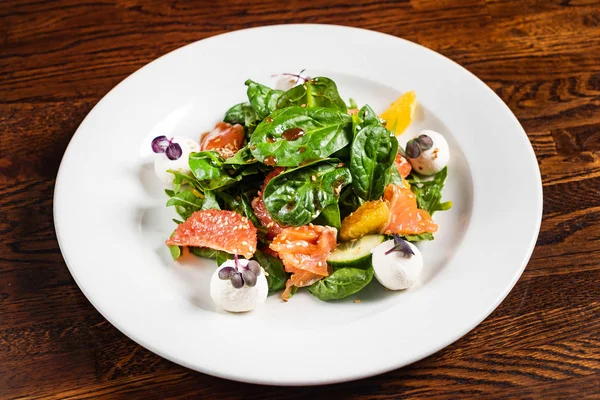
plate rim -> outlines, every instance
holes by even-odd
[[[504,102],[487,84],[461,65],[439,53],[417,43],[389,34],[372,30],[341,25],[331,24],[272,24],[225,32],[192,42],[172,50],[144,65],[123,79],[102,97],[88,113],[72,136],[62,157],[56,178],[53,200],[53,220],[58,244],[66,265],[81,291],[99,313],[116,328],[131,340],[159,356],[190,369],[218,377],[243,382],[258,384],[295,386],[310,385],[323,385],[344,382],[374,376],[401,368],[431,355],[450,345],[470,332],[489,316],[504,300],[512,290],[522,275],[533,253],[540,231],[543,213],[543,186],[538,161],[528,136],[526,132],[512,111]],[[511,281],[497,298],[475,322],[461,328],[459,334],[447,337],[424,354],[417,355],[402,362],[348,376],[322,381],[291,380],[288,382],[272,381],[268,379],[245,379],[236,374],[218,373],[208,368],[204,368],[191,364],[185,360],[164,352],[152,344],[135,336],[126,328],[115,322],[100,306],[97,300],[83,284],[68,259],[65,242],[61,235],[57,221],[57,200],[60,196],[61,184],[65,169],[63,166],[69,152],[81,128],[90,117],[94,111],[128,80],[159,61],[177,52],[201,42],[208,41],[235,33],[267,29],[276,29],[281,27],[290,28],[299,27],[303,29],[310,27],[328,28],[361,31],[365,33],[383,35],[418,47],[457,66],[469,75],[471,79],[487,90],[493,97],[507,109],[509,115],[520,128],[522,134],[527,139],[530,156],[535,162],[536,183],[539,182],[537,203],[539,207],[535,215],[535,233],[531,237],[527,247],[527,254],[522,258],[521,265],[515,271]]]

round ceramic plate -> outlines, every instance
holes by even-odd
[[[116,327],[144,347],[172,361],[207,374],[247,382],[283,385],[325,384],[362,378],[398,368],[427,356],[457,340],[488,316],[507,295],[521,274],[531,254],[539,230],[542,207],[542,187],[537,162],[527,136],[510,110],[485,84],[457,64],[432,51],[396,37],[361,29],[321,25],[289,25],[257,28],[220,35],[185,46],[154,61],[127,78],[102,99],[82,123],[65,152],[56,183],[54,208],[55,224],[62,253],[75,280],[93,305]],[[452,155],[444,198],[454,202],[452,210],[434,215],[440,228],[434,241],[420,244],[425,262],[421,283],[407,291],[390,292],[375,284],[344,301],[322,302],[303,290],[285,304],[276,295],[269,297],[264,305],[250,313],[232,314],[217,310],[208,296],[209,279],[216,266],[214,262],[189,256],[175,263],[164,243],[174,228],[174,210],[165,207],[166,196],[153,174],[150,141],[158,135],[185,135],[196,139],[220,120],[230,106],[246,99],[244,81],[249,78],[272,86],[275,82],[274,74],[304,70],[308,76],[328,76],[335,80],[343,98],[353,97],[359,104],[369,104],[380,113],[404,91],[415,90],[419,104],[415,119],[401,140],[424,128],[440,131],[449,139]]]

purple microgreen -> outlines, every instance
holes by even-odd
[[[424,134],[419,136],[416,140],[420,146],[420,147],[423,151],[431,149],[433,146],[433,140],[428,136]]]
[[[241,273],[237,272],[230,278],[232,286],[237,289],[242,288],[244,285],[244,281]]]
[[[307,81],[311,78],[309,77],[302,76],[302,74],[305,70],[306,69],[302,69],[299,74],[287,73],[283,73],[279,75],[283,76],[287,76],[294,77],[296,78],[295,85],[297,85],[302,79],[302,83],[308,82]],[[272,75],[275,76],[279,76],[277,75]]]
[[[394,246],[383,254],[387,255],[393,252],[397,252],[401,253],[401,257],[406,258],[410,258],[414,253],[414,252],[408,243],[399,236],[400,235],[394,234]]]
[[[251,271],[257,276],[259,276],[261,272],[260,264],[256,261],[254,260],[250,260],[247,266],[247,268]]]
[[[421,148],[419,143],[414,139],[408,141],[405,152],[408,158],[414,159],[418,158],[421,154]]]
[[[232,276],[237,273],[236,269],[233,267],[224,267],[219,271],[218,276],[221,280],[226,280],[231,279]]]
[[[253,287],[255,286],[257,281],[257,276],[251,271],[252,270],[246,269],[241,272],[241,275],[245,284],[249,287]]]
[[[171,143],[167,137],[165,136],[158,136],[152,140],[152,142],[151,146],[154,153],[164,153]]]
[[[182,155],[182,150],[181,146],[177,143],[170,143],[165,152],[167,156],[170,160],[175,160],[179,159]]]

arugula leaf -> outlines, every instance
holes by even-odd
[[[170,253],[173,259],[173,260],[177,260],[181,255],[182,251],[182,248],[179,246],[174,245],[170,245],[169,248]]]
[[[283,225],[292,226],[299,226],[307,224],[318,216],[328,206],[338,202],[339,193],[343,187],[351,182],[352,178],[348,168],[339,166],[338,160],[328,160],[318,161],[283,173],[275,177],[269,182],[264,191],[264,200],[267,211],[275,221]]]
[[[194,211],[209,209],[220,209],[219,205],[212,191],[205,191],[203,195],[194,189],[186,189],[188,190],[181,191],[177,193],[171,190],[165,190],[165,193],[171,198],[167,201],[166,206],[174,206],[178,214],[185,220],[189,218]]]
[[[351,141],[352,135],[352,119],[349,115],[332,109],[319,107],[309,108],[304,108],[296,106],[293,106],[273,112],[268,119],[260,123],[254,132],[250,140],[250,147],[252,155],[259,161],[271,166],[298,166],[305,162],[325,158],[348,145]],[[286,140],[286,132],[290,132],[299,128],[304,134],[292,140]]]
[[[277,104],[277,108],[280,109],[292,106],[319,107],[325,107],[334,109],[344,113],[347,113],[347,106],[338,93],[337,87],[334,81],[329,78],[323,77],[315,77],[305,82],[304,84],[293,87],[281,95]]]
[[[279,259],[258,250],[255,251],[254,257],[266,272],[266,277],[269,290],[269,295],[273,294],[284,289],[286,281],[289,277],[285,271],[282,263]]]
[[[350,171],[352,174],[353,186],[357,195],[365,200],[379,199],[383,194],[384,190],[390,179],[390,169],[394,162],[397,153],[398,143],[397,139],[386,129],[379,125],[368,125],[359,131],[353,141],[351,150],[350,167]]]
[[[248,86],[247,93],[251,105],[259,119],[262,120],[274,111],[277,107],[278,100],[284,91],[272,89],[249,79],[244,83]]]
[[[170,198],[166,204],[167,207],[174,206],[178,214],[185,220],[186,220],[190,217],[192,213],[201,209],[204,203],[204,199],[198,196],[188,189],[188,190],[183,191],[176,193],[170,190],[165,190],[165,192]]]
[[[220,155],[214,151],[203,151],[195,153],[191,153],[189,157],[189,166],[199,185],[206,190],[212,190],[228,186],[240,180],[242,176],[231,176],[229,172],[223,167],[224,161]]]
[[[452,201],[442,202],[442,192],[447,174],[447,167],[446,167],[433,176],[432,180],[424,180],[414,173],[410,175],[407,179],[411,185],[411,189],[416,196],[419,208],[426,210],[431,216],[437,211],[444,211],[450,209],[452,205]]]
[[[372,267],[365,270],[356,268],[339,268],[330,275],[308,287],[308,291],[316,297],[323,301],[337,300],[342,299],[356,293],[369,284],[373,277],[374,271]]]

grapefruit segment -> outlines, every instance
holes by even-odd
[[[166,245],[202,247],[206,247],[227,252],[233,254],[239,254],[247,258],[251,258],[256,249],[257,243],[257,231],[251,221],[237,213],[232,211],[216,210],[202,210],[194,212],[187,220],[179,225],[171,237],[166,241]]]
[[[418,208],[415,194],[409,189],[393,184],[389,184],[384,191],[383,199],[388,202],[390,209],[390,213],[388,222],[380,232],[384,234],[393,234],[406,235],[419,234],[427,232],[436,232],[438,228],[427,211]]]
[[[401,177],[405,178],[410,174],[412,170],[412,166],[408,160],[398,153],[395,159],[395,164],[398,170]]]

